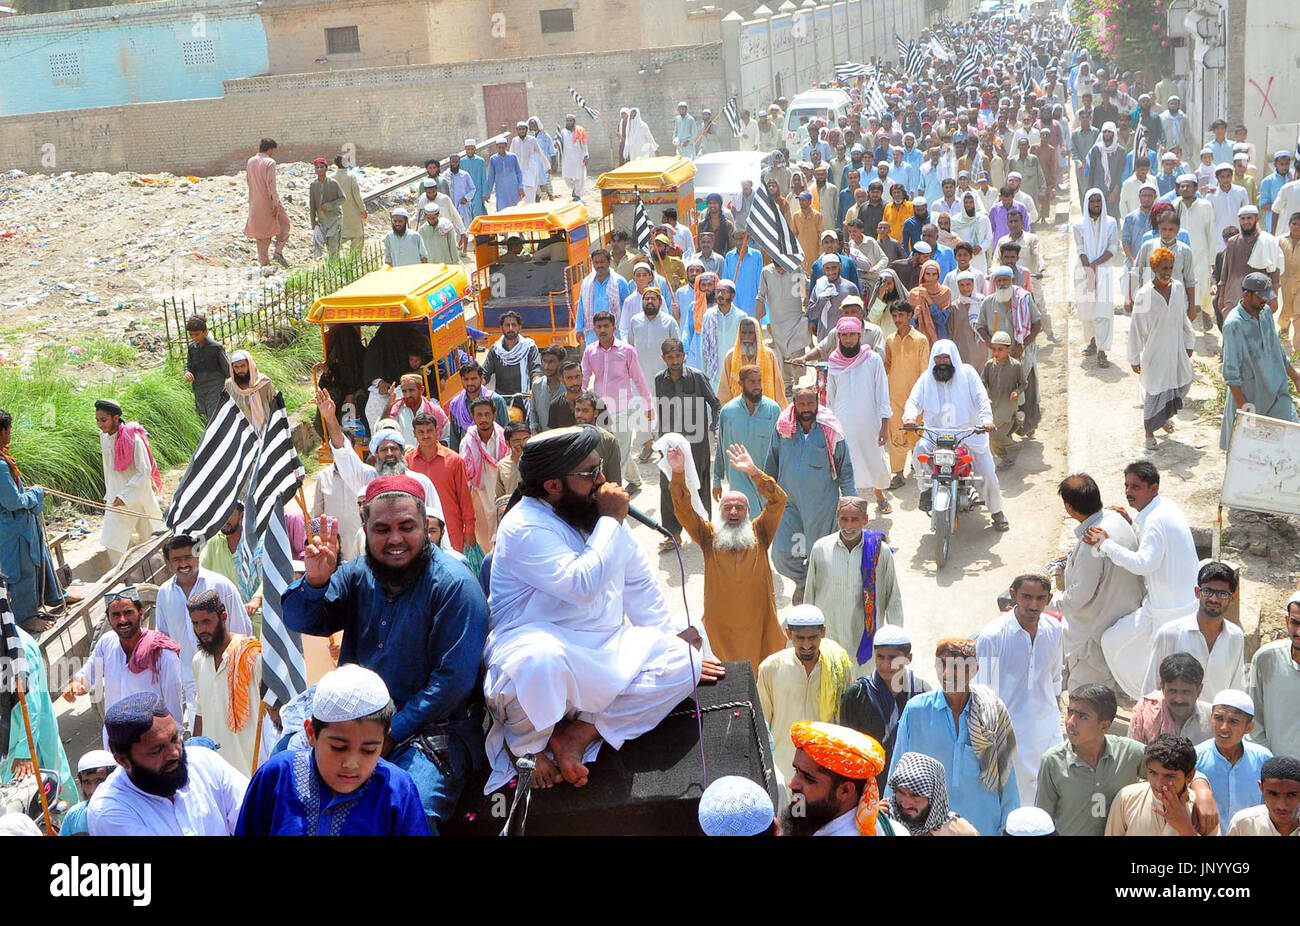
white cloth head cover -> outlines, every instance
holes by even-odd
[[[872,640],[874,646],[910,646],[912,642],[910,636],[903,627],[891,624],[883,624],[875,631]]]
[[[116,763],[111,753],[103,749],[89,751],[80,757],[77,766],[77,774],[96,769],[107,767],[114,767]]]
[[[932,253],[932,248],[926,241],[919,241],[914,244],[913,250],[917,253],[927,254]]]
[[[1259,210],[1257,206],[1250,204],[1246,204],[1239,207],[1237,214],[1239,217],[1245,215],[1259,215]]]
[[[1108,214],[1106,196],[1100,188],[1094,187],[1085,193],[1083,214],[1078,225],[1080,230],[1086,256],[1088,260],[1095,260],[1106,250],[1110,240],[1110,231],[1115,222]],[[1094,196],[1099,197],[1101,202],[1101,210],[1097,219],[1093,220],[1088,209],[1090,201]]]
[[[1056,832],[1055,824],[1047,811],[1037,807],[1021,807],[1012,811],[1008,816],[1005,828],[1006,836],[1049,836]]]
[[[464,142],[464,147],[467,148],[473,147],[477,147],[476,139],[471,138],[467,138]]]
[[[1185,182],[1189,182],[1195,184],[1199,183],[1195,174],[1189,172],[1178,175],[1175,181],[1177,186]]]
[[[405,450],[405,441],[403,436],[400,431],[393,429],[384,429],[376,432],[373,436],[370,446],[377,452],[380,446],[386,441],[392,441]]]
[[[1226,706],[1240,711],[1251,717],[1255,717],[1255,708],[1252,698],[1245,692],[1233,689],[1225,689],[1217,694],[1214,698],[1212,706]]]
[[[730,279],[720,279],[715,285],[715,290],[724,287],[728,289],[734,294],[737,290],[735,282]]]
[[[354,664],[346,664],[326,673],[316,685],[312,705],[312,718],[325,723],[338,723],[360,719],[381,710],[390,703],[390,696],[384,681],[377,673]]]
[[[440,213],[440,207],[435,202],[425,203],[424,210],[425,214]]]
[[[801,604],[793,607],[783,621],[787,627],[809,627],[825,625],[825,617],[820,608],[811,604]]]
[[[1287,604],[1287,608],[1289,611],[1289,605],[1296,604],[1300,605],[1300,591],[1296,591],[1288,600]]]
[[[391,216],[393,218],[400,217],[409,219],[409,214],[405,208],[397,208],[392,211]]]
[[[773,824],[775,813],[771,797],[765,789],[755,782],[742,776],[723,776],[708,786],[701,796],[698,807],[699,823],[706,836],[755,836],[766,831]]]
[[[657,465],[666,478],[671,481],[673,477],[673,472],[667,458],[668,448],[676,448],[682,452],[687,463],[684,469],[683,476],[689,491],[693,511],[706,523],[711,519],[709,514],[700,498],[701,483],[699,475],[692,461],[692,449],[687,439],[679,433],[671,432],[660,436],[652,445],[653,450],[659,451],[661,455]]]

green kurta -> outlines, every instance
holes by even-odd
[[[1290,395],[1287,359],[1278,338],[1272,313],[1265,307],[1255,319],[1239,304],[1228,313],[1223,325],[1223,376],[1226,385],[1240,387],[1257,414],[1293,422],[1298,421],[1295,404]],[[1237,407],[1235,399],[1230,388],[1226,394],[1219,447],[1226,452],[1230,441]]]
[[[59,774],[61,784],[59,798],[71,804],[78,803],[80,796],[60,736],[48,685],[44,660],[36,641],[22,629],[18,629],[29,668],[27,702],[33,735],[42,769],[55,769]],[[15,701],[12,713],[7,754],[0,766],[0,783],[7,783],[13,779],[12,765],[15,759],[29,759],[31,756],[20,704]]]

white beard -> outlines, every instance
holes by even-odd
[[[399,459],[390,463],[384,463],[380,461],[376,461],[375,468],[377,477],[403,475],[407,472],[407,467],[404,460]]]
[[[742,553],[754,548],[757,543],[757,538],[751,523],[747,520],[733,527],[724,523],[715,530],[713,541],[713,546],[716,551],[727,553]]]

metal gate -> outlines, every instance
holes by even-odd
[[[486,134],[490,136],[502,133],[513,137],[516,122],[528,119],[526,83],[520,82],[483,86],[484,105],[486,120]]]

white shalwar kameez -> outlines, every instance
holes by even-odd
[[[508,149],[509,153],[514,154],[519,162],[525,196],[522,202],[535,204],[539,187],[544,183],[547,160],[536,135],[526,135],[522,138],[516,136],[511,138]]]
[[[887,488],[891,478],[885,447],[878,440],[882,422],[892,416],[887,375],[880,355],[864,345],[862,349],[869,355],[862,363],[842,372],[830,371],[827,382],[827,403],[844,427],[846,441],[858,492],[865,497],[873,490]]]
[[[1142,696],[1145,673],[1155,634],[1165,623],[1198,611],[1195,590],[1199,560],[1186,517],[1176,503],[1158,495],[1133,519],[1139,542],[1138,550],[1129,550],[1109,538],[1094,546],[1094,555],[1106,556],[1118,566],[1145,579],[1146,592],[1142,607],[1113,624],[1101,637],[1102,650],[1113,676],[1127,694],[1136,700]]]
[[[685,618],[671,615],[649,562],[627,527],[611,517],[601,517],[589,537],[562,520],[544,500],[523,496],[501,521],[493,555],[496,562],[510,562],[512,569],[497,569],[492,576],[484,690],[492,721],[485,748],[493,771],[483,793],[496,791],[516,773],[510,757],[544,752],[555,725],[568,716],[595,724],[601,738],[615,748],[655,727],[698,684],[703,653],[676,636],[686,628]],[[584,762],[594,759],[599,739],[584,754]]]
[[[1149,433],[1163,425],[1181,405],[1194,377],[1189,353],[1195,346],[1196,335],[1189,319],[1185,288],[1181,282],[1172,279],[1167,299],[1156,290],[1153,282],[1144,284],[1134,296],[1134,305],[1128,340],[1128,360],[1131,365],[1140,367],[1139,381],[1143,397],[1143,425]]]
[[[1108,251],[1113,257],[1094,267],[1085,267],[1076,261],[1073,266],[1076,313],[1082,325],[1084,337],[1091,341],[1095,340],[1097,349],[1102,352],[1110,351],[1113,342],[1114,292],[1114,256],[1121,254],[1117,222],[1107,214],[1106,199],[1099,189],[1093,188],[1085,198],[1085,215],[1073,225],[1072,235],[1075,254],[1092,261]],[[1086,213],[1087,202],[1095,194],[1101,197],[1101,214],[1096,220]]]
[[[114,468],[114,449],[118,435],[108,435],[100,432],[102,460],[106,486],[104,504],[110,507],[105,511],[101,539],[102,546],[115,558],[120,559],[134,543],[146,540],[152,533],[163,529],[162,514],[153,488],[150,459],[143,439],[137,435],[133,439],[133,460],[126,470],[119,471]],[[113,509],[114,501],[120,498],[127,510],[139,513],[148,517],[121,513]]]
[[[1008,611],[986,624],[976,636],[976,652],[981,677],[996,693],[1006,706],[1016,738],[1015,772],[1023,806],[1032,806],[1036,791],[1036,780],[1043,752],[1062,741],[1059,699],[1063,683],[1063,623],[1049,614],[1041,614],[1033,639],[1020,624],[1013,611]]]
[[[579,129],[571,130],[566,128],[561,131],[562,152],[561,163],[561,174],[565,182],[570,188],[575,199],[581,198],[584,190],[587,174],[588,143],[585,130],[579,134]]]
[[[183,723],[185,715],[185,690],[180,657],[168,649],[159,654],[157,678],[152,670],[136,673],[129,669],[129,656],[123,649],[115,632],[104,632],[96,643],[89,657],[73,677],[83,681],[92,697],[97,697],[95,690],[99,682],[103,681],[103,696],[102,705],[105,709],[128,695],[144,691],[152,691],[161,695],[167,708],[178,724]],[[108,743],[106,730],[101,730],[105,749]]]
[[[933,429],[961,430],[994,424],[991,403],[978,371],[962,362],[958,347],[951,340],[938,340],[932,345],[929,366],[913,386],[904,408],[904,421],[916,421],[924,415],[924,426]],[[994,459],[989,447],[988,433],[976,433],[961,441],[972,454],[974,472],[983,477],[981,494],[991,515],[1002,512],[1003,505]],[[939,354],[947,354],[954,367],[954,375],[947,383],[940,383],[933,375],[935,359]],[[933,449],[933,442],[923,435],[913,453],[930,453]],[[913,466],[920,486],[923,467]]]

